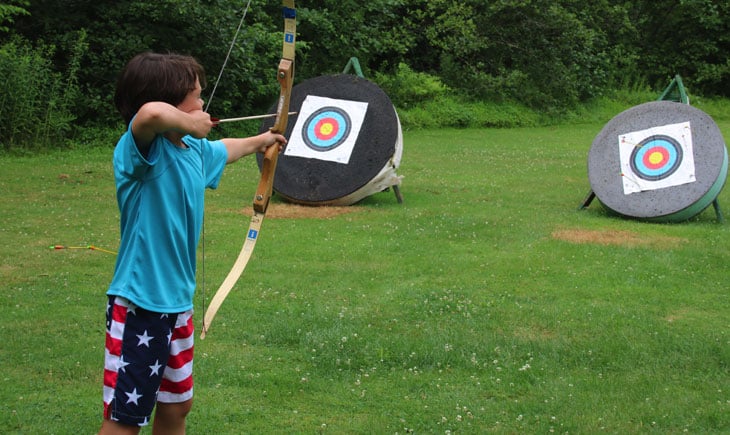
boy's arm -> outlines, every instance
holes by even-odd
[[[228,156],[227,163],[232,163],[244,156],[258,152],[264,152],[270,146],[276,144],[281,147],[287,142],[284,136],[268,131],[255,136],[244,138],[227,138],[222,140],[228,152]]]
[[[155,136],[168,132],[174,132],[184,135],[188,134],[197,138],[202,138],[206,136],[214,125],[209,114],[200,110],[189,112],[184,112],[169,104],[161,102],[151,102],[143,105],[138,112],[133,121],[132,132],[140,152],[146,153]]]

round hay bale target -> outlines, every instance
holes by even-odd
[[[593,141],[588,158],[588,175],[592,190],[601,203],[608,209],[622,216],[651,221],[676,222],[687,220],[700,213],[716,199],[726,181],[728,166],[728,154],[721,132],[713,120],[703,112],[686,104],[664,101],[657,101],[639,105],[622,112],[607,123]]]
[[[274,190],[288,201],[308,205],[351,205],[370,195],[400,184],[401,178],[395,173],[402,156],[402,130],[393,104],[383,90],[373,83],[357,76],[342,74],[313,78],[296,85],[292,90],[290,110],[299,113],[291,116],[285,135],[288,139],[287,148],[280,154],[274,181]],[[263,121],[260,131],[265,131],[273,125],[274,119]],[[263,160],[260,155],[256,157],[260,168]]]

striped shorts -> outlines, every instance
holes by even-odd
[[[104,403],[104,418],[134,426],[148,425],[156,402],[175,403],[187,401],[193,397],[193,368],[194,330],[191,311],[177,314],[161,314],[145,310],[120,297],[110,296],[107,312],[103,399]]]

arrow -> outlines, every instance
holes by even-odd
[[[257,115],[243,117],[229,118],[223,119],[211,118],[211,121],[216,125],[221,123],[241,121],[261,119],[277,117],[277,113],[271,113],[273,114]],[[289,112],[288,115],[295,115],[299,112]]]
[[[118,255],[116,252],[97,247],[93,245],[81,246],[73,246],[55,245],[48,247],[52,250],[64,250],[83,249],[94,250],[114,255]]]

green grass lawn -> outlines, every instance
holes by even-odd
[[[587,210],[577,210],[590,188],[585,166],[591,143],[602,123],[539,128],[405,131],[401,205],[391,191],[378,194],[326,220],[309,215],[266,219],[252,261],[219,312],[207,338],[196,342],[196,398],[188,429],[191,434],[284,433],[637,433],[730,433],[730,224],[717,224],[712,207],[685,224],[653,224],[610,217],[596,200]],[[2,193],[0,328],[0,433],[94,433],[100,424],[105,292],[113,270],[114,255],[88,250],[52,251],[50,244],[117,248],[118,233],[110,150],[59,151],[31,157],[0,157],[0,186]],[[205,289],[196,295],[197,320],[236,257],[248,225],[248,211],[258,178],[252,158],[227,168],[220,189],[208,193],[205,232]],[[730,194],[725,189],[719,196],[721,205],[730,207]],[[730,121],[720,121],[721,131],[730,138]]]

